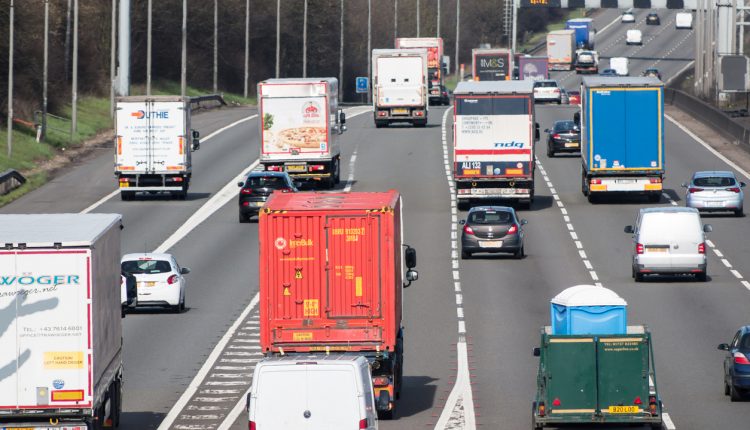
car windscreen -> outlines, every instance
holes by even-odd
[[[745,333],[747,334],[744,334],[740,341],[738,345],[738,348],[742,351],[746,352],[750,351],[750,333]]]
[[[504,211],[478,211],[470,214],[468,218],[469,225],[470,224],[495,225],[500,224],[507,224],[511,222],[513,217],[510,212]]]
[[[263,188],[278,189],[287,188],[288,186],[286,182],[283,177],[275,176],[256,176],[252,177],[249,177],[246,182],[245,187],[252,188]]]
[[[577,125],[572,121],[560,121],[555,123],[554,130],[557,131],[569,131],[567,130],[579,131]]]
[[[126,273],[135,274],[154,274],[167,273],[172,271],[170,263],[168,261],[160,260],[134,260],[130,261],[124,261],[121,265],[121,270]]]
[[[693,182],[695,186],[702,187],[727,187],[734,186],[736,182],[734,178],[730,177],[702,177],[698,178],[695,178]]]
[[[534,88],[538,88],[542,87],[547,88],[551,88],[558,87],[557,83],[552,81],[538,81],[534,83]]]
[[[498,98],[484,97],[480,98],[462,97],[458,97],[455,102],[456,106],[456,115],[529,115],[529,100],[525,97],[508,97]]]

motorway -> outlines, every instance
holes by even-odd
[[[715,229],[709,236],[709,283],[700,283],[688,278],[659,278],[635,285],[630,276],[631,237],[622,231],[648,203],[638,199],[591,204],[581,195],[578,156],[546,158],[544,132],[539,142],[536,197],[531,209],[519,213],[528,220],[526,258],[520,261],[500,256],[458,260],[452,246],[452,234],[463,213],[453,214],[444,147],[450,148],[452,116],[445,108],[431,108],[427,129],[395,126],[376,130],[367,107],[348,108],[348,130],[342,137],[342,181],[338,190],[371,191],[397,188],[404,196],[406,242],[418,249],[420,279],[405,291],[405,386],[394,421],[380,421],[381,430],[435,428],[457,380],[470,376],[470,396],[447,414],[454,415],[442,428],[460,428],[473,420],[484,429],[528,429],[538,361],[531,354],[539,339],[539,327],[549,323],[549,299],[565,288],[578,284],[599,282],[627,299],[629,324],[646,323],[653,332],[658,385],[673,429],[746,428],[747,403],[731,403],[723,394],[720,343],[729,341],[737,328],[746,322],[750,301],[750,247],[742,234],[750,229],[749,217],[705,216]],[[117,196],[102,200],[114,190],[111,148],[97,151],[43,187],[0,209],[4,213],[82,212],[122,213],[124,222],[122,253],[168,248],[183,266],[189,267],[186,313],[137,312],[124,319],[125,398],[122,429],[247,429],[247,422],[242,407],[254,363],[260,358],[257,343],[257,224],[238,224],[235,178],[250,168],[258,156],[258,129],[253,108],[208,111],[194,116],[194,125],[204,137],[200,150],[194,154],[194,176],[187,201],[156,198],[121,202]],[[636,11],[637,26],[644,31],[644,47],[624,46],[625,29],[634,26],[618,22],[604,30],[620,13],[606,10],[595,18],[600,32],[596,44],[603,57],[629,55],[632,76],[655,63],[666,80],[686,65],[693,53],[692,31],[674,30],[674,13],[660,12],[662,26],[645,26],[646,11]],[[684,205],[682,183],[696,170],[730,168],[674,123],[666,122],[667,181],[661,206]],[[575,106],[538,106],[537,119],[543,131],[555,120],[572,118]],[[460,326],[465,328],[468,354],[467,375],[457,374],[457,344]],[[554,75],[570,90],[579,84],[576,75],[564,72]]]

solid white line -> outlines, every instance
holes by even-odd
[[[93,204],[81,211],[82,215],[90,212],[110,199],[117,195],[120,191],[119,189],[115,189],[110,193],[103,197],[99,200]]]

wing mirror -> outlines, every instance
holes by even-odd
[[[634,234],[634,229],[632,225],[629,225],[624,228],[624,232],[630,234]]]
[[[466,220],[460,220],[459,223],[460,225],[464,225],[466,224]]]
[[[684,182],[681,184],[681,187],[686,188],[688,187],[688,184]]]
[[[705,224],[703,227],[703,231],[706,233],[712,232],[713,230],[712,225],[710,224]]]
[[[244,182],[241,181],[237,183],[238,188],[239,187],[243,187],[244,186]]]
[[[187,274],[188,274],[192,271],[189,268],[185,267],[184,267],[180,269],[180,274],[184,275]]]
[[[525,219],[521,219],[520,222],[521,225],[527,225],[528,221]]]
[[[539,347],[535,347],[534,349],[533,347],[533,356],[536,357],[540,357],[541,353],[541,351]]]
[[[580,112],[575,112],[573,118],[574,122],[578,125],[580,126]]]
[[[717,349],[727,351],[729,351],[729,345],[727,343],[723,343],[718,345]]]
[[[413,269],[417,264],[417,257],[416,250],[410,246],[406,245],[405,254],[405,264],[408,269]]]
[[[191,147],[192,151],[196,151],[200,149],[200,143],[199,139],[200,137],[200,133],[196,130],[192,130],[192,142]]]

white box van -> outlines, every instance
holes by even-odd
[[[610,59],[610,68],[615,70],[618,76],[629,76],[629,62],[628,58],[624,57],[614,57]]]
[[[629,45],[642,45],[642,34],[641,30],[635,29],[629,29],[626,33],[626,44]]]
[[[257,364],[254,373],[252,386],[247,401],[250,430],[282,430],[295,429],[318,430],[354,430],[358,429],[377,430],[378,421],[369,364],[365,357],[352,355],[306,356],[268,357]]]
[[[699,213],[695,208],[664,208],[658,207],[641,209],[635,226],[625,226],[625,232],[633,235],[632,275],[636,282],[641,282],[646,274],[694,274],[699,281],[707,281],[707,265],[705,237],[704,233],[712,231],[711,224],[702,225]]]
[[[688,12],[681,12],[676,14],[675,23],[676,29],[692,29],[693,27],[692,23],[693,19],[692,13]]]

